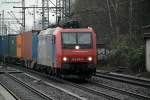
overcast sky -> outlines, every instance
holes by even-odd
[[[21,18],[21,13],[18,13],[22,10],[21,9],[15,8],[12,7],[15,6],[21,6],[21,3],[15,3],[17,4],[13,3],[9,3],[9,4],[7,3],[7,4],[3,2],[21,2],[23,0],[0,0],[0,12],[2,12],[2,10],[5,10],[5,18],[13,18],[12,16],[8,14],[8,12],[13,11],[15,15],[17,18]],[[33,9],[27,9],[26,12],[26,26],[31,29],[33,25]],[[41,3],[42,0],[25,0],[25,5],[27,6],[31,6],[35,5],[42,6]],[[41,9],[36,9],[36,25],[37,23],[38,25],[37,20],[41,20],[41,16],[40,12],[41,14]],[[50,21],[51,23],[55,23],[55,15],[52,13],[50,13]],[[14,24],[9,25],[13,28],[20,25],[17,24],[15,26]],[[56,0],[50,0],[55,3]],[[51,3],[50,6],[53,6]]]

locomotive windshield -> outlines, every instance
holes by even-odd
[[[70,49],[75,49],[73,48],[77,45],[80,46],[80,49],[85,49],[92,48],[92,33],[90,32],[77,32],[79,33],[71,32],[63,32],[62,35],[62,44],[63,48]]]
[[[76,44],[77,43],[76,38],[76,33],[62,33],[63,44]]]

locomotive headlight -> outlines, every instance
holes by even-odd
[[[65,57],[63,57],[63,61],[65,61],[66,63],[67,59],[66,57]]]
[[[91,61],[92,61],[92,57],[88,57],[88,60]]]
[[[81,48],[79,46],[75,46],[75,50],[76,48],[77,50]]]

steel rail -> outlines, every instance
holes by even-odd
[[[144,100],[142,99],[146,100],[150,100],[150,97],[149,96],[141,95],[143,94],[138,94],[133,92],[127,91],[126,90],[114,87],[103,84],[101,84],[97,82],[89,81],[89,83],[94,84],[99,87],[100,87],[111,90],[117,92],[130,96],[137,98],[141,100]]]
[[[8,73],[6,73],[6,75],[17,82],[25,87],[31,91],[35,93],[41,97],[46,100],[55,100],[55,99],[41,92],[42,91],[37,90],[31,86],[25,83],[19,79],[12,75]]]
[[[10,93],[14,98],[14,99],[18,100],[22,100],[8,88],[3,84],[0,82],[0,85]]]
[[[70,82],[66,81],[64,82],[70,85],[83,90],[92,94],[99,96],[101,96],[110,100],[120,100],[120,98],[118,98],[115,96],[109,95],[104,92],[99,91],[89,88],[88,87],[77,84]]]
[[[149,88],[150,88],[150,82],[149,81],[136,78],[119,75],[116,75],[107,73],[103,73],[99,72],[98,73],[97,72],[95,76],[98,77],[107,79],[112,80],[118,81],[131,84],[144,87]]]

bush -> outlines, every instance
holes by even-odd
[[[131,51],[130,51],[128,56],[129,62],[130,65],[129,65],[132,71],[137,72],[145,71],[145,50],[143,46],[142,47],[136,48],[132,48]]]
[[[134,72],[145,71],[145,51],[144,46],[136,48],[134,47],[130,47],[124,42],[122,43],[118,43],[118,45],[114,45],[114,46],[111,51],[109,57],[109,65],[115,67],[121,66],[122,67],[127,67],[132,71]]]
[[[127,47],[124,43],[120,43],[120,44],[114,46],[112,50],[110,51],[109,60],[110,65],[114,67],[123,66],[124,67],[128,66],[128,54],[129,50],[128,45]]]

